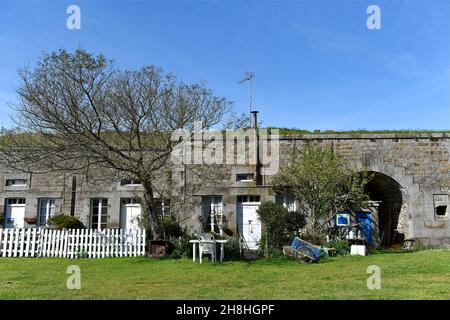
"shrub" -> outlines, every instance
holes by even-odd
[[[192,256],[192,246],[188,241],[190,240],[186,237],[181,237],[177,238],[170,238],[169,241],[169,252],[170,252],[168,256],[169,258],[178,259],[186,259]]]
[[[260,238],[259,244],[258,255],[262,257],[271,258],[277,258],[281,256],[283,256],[283,250],[281,246],[279,246],[269,245],[270,241],[268,239],[267,235],[262,235],[261,240]],[[287,235],[285,238],[286,242],[285,243],[289,241]]]
[[[240,239],[239,236],[235,236],[228,238],[228,242],[224,244],[224,255],[226,260],[233,260],[240,259],[241,257],[240,246],[239,241],[240,243]],[[218,259],[220,254],[220,250],[219,248],[217,252],[218,257]]]
[[[267,250],[271,251],[273,248],[281,249],[282,246],[290,243],[299,230],[305,226],[306,221],[304,215],[298,212],[290,212],[284,207],[282,205],[271,202],[266,202],[261,205],[258,211],[260,219],[265,228],[265,234],[263,238],[263,242],[260,247],[265,249],[265,242],[267,241],[268,246]]]
[[[182,237],[185,236],[185,231],[179,224],[175,217],[176,216],[165,216],[162,218],[162,222],[166,239]]]
[[[47,224],[54,227],[59,230],[66,229],[84,229],[86,228],[81,221],[72,216],[68,215],[60,214],[52,217],[47,220]]]
[[[336,250],[336,255],[346,255],[348,254],[350,250],[349,246],[348,241],[344,240],[334,240],[336,241],[332,241],[326,242],[323,246],[323,247],[330,248],[335,248]]]

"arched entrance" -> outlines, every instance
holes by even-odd
[[[365,187],[365,191],[369,196],[370,200],[379,202],[378,213],[378,222],[380,245],[384,247],[388,247],[402,242],[404,235],[398,232],[398,224],[403,201],[401,186],[396,180],[380,172],[370,172],[374,175],[372,179]]]

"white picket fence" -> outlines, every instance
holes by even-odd
[[[145,230],[139,229],[134,230],[116,229],[106,229],[102,230],[84,229],[54,230],[46,229],[17,228],[13,229],[0,229],[0,257],[49,257],[72,258],[94,258],[117,257],[129,257],[145,255]]]

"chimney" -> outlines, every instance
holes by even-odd
[[[253,119],[253,128],[255,129],[256,139],[256,160],[255,173],[255,177],[256,185],[262,185],[262,180],[261,169],[262,165],[260,159],[260,139],[258,129],[257,117],[258,111],[252,111]]]
[[[257,117],[258,111],[253,111],[251,112],[253,116],[253,128],[256,129],[257,129]]]

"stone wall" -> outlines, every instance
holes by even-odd
[[[435,195],[450,196],[450,137],[445,133],[409,135],[383,134],[350,135],[346,134],[323,134],[284,136],[280,138],[280,165],[286,165],[291,155],[300,150],[306,142],[318,145],[330,145],[352,165],[361,170],[367,170],[380,173],[393,179],[398,183],[402,199],[397,228],[409,238],[414,238],[426,245],[450,245],[450,227],[449,220],[435,217]],[[244,165],[237,166],[225,165],[214,168],[222,178],[201,181],[201,187],[192,195],[185,198],[177,191],[184,184],[193,182],[196,178],[188,173],[183,173],[183,168],[175,167],[172,175],[171,190],[178,198],[172,211],[179,216],[180,220],[190,231],[199,227],[199,217],[202,213],[201,202],[201,195],[222,195],[223,209],[231,229],[236,229],[236,196],[245,194],[260,195],[262,201],[274,200],[274,195],[270,187],[271,176],[264,177],[262,186],[258,186],[253,182],[237,182],[235,178],[237,173],[246,172],[254,172],[254,166]],[[26,197],[26,216],[36,216],[38,199],[46,197],[56,198],[56,212],[70,214],[72,191],[72,176],[60,174],[32,175],[16,172],[3,168],[0,172],[0,208],[2,212],[6,197]],[[91,198],[108,197],[109,226],[115,227],[119,225],[120,209],[120,199],[136,197],[142,191],[140,187],[121,187],[119,182],[104,184],[89,183],[84,177],[77,177],[75,213],[85,224],[89,226]],[[5,186],[6,179],[23,177],[31,183],[27,187],[15,189]],[[450,215],[448,205],[446,216]]]
[[[286,155],[298,150],[306,142],[333,145],[334,150],[345,157],[351,164],[357,168],[381,173],[390,177],[399,183],[403,199],[399,217],[398,228],[404,232],[408,238],[414,238],[426,245],[450,245],[450,227],[448,219],[450,212],[449,206],[447,206],[447,219],[443,221],[436,221],[433,196],[439,194],[449,197],[450,183],[450,137],[446,134],[434,134],[402,135],[395,134],[371,135],[318,135],[283,137],[281,143],[282,154],[281,164],[288,161]]]

